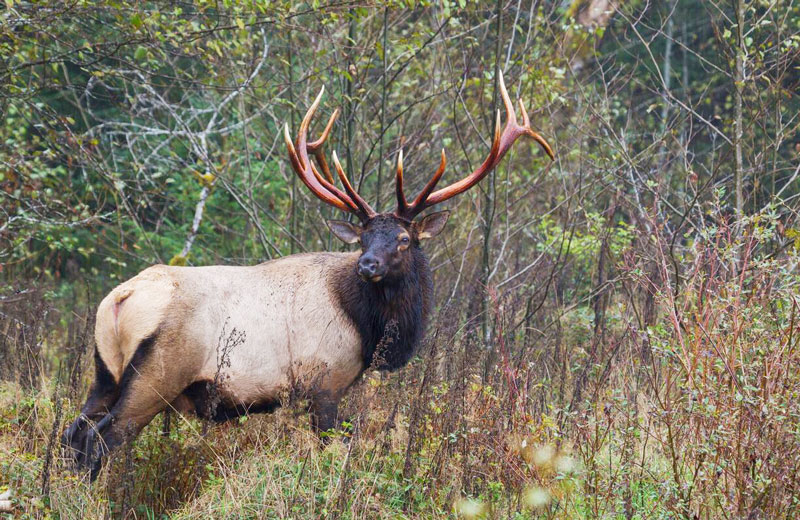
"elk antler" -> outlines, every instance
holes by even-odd
[[[311,120],[320,102],[324,92],[324,85],[320,92],[302,120],[296,143],[292,144],[287,123],[284,128],[284,135],[287,146],[291,164],[298,176],[311,192],[323,201],[344,211],[350,212],[356,215],[364,222],[374,217],[376,213],[363,198],[356,193],[343,170],[334,151],[333,158],[335,167],[345,189],[344,193],[333,184],[333,178],[321,148],[328,137],[339,112],[338,109],[334,111],[320,138],[312,142],[307,142],[307,134]],[[322,176],[309,159],[309,152],[313,154],[325,177]]]
[[[507,114],[507,122],[501,133],[500,126],[500,110],[497,111],[494,138],[489,155],[479,167],[465,178],[437,191],[433,191],[444,171],[446,163],[445,153],[442,149],[440,165],[437,171],[421,192],[410,205],[406,200],[403,188],[403,177],[402,150],[399,155],[396,178],[397,208],[395,214],[399,217],[410,221],[417,215],[427,208],[451,198],[469,189],[483,179],[489,172],[495,168],[519,136],[528,135],[537,141],[550,158],[554,160],[554,154],[551,147],[543,137],[531,129],[527,113],[520,99],[519,104],[522,115],[522,126],[518,123],[514,109],[503,80],[502,72],[499,72],[499,84],[500,90]]]

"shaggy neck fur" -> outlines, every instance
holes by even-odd
[[[343,266],[342,271],[334,274],[335,292],[343,309],[356,326],[362,341],[362,354],[365,367],[392,371],[404,366],[415,353],[422,338],[431,307],[433,284],[427,259],[418,244],[414,244],[411,261],[402,276],[375,283],[362,280],[356,273],[355,264]]]

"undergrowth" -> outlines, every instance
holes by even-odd
[[[17,518],[627,518],[791,518],[800,506],[800,390],[797,279],[791,267],[799,258],[793,248],[778,256],[762,252],[775,235],[775,220],[764,214],[747,222],[741,240],[723,224],[676,249],[656,234],[638,249],[619,247],[611,258],[617,277],[606,296],[570,306],[560,306],[558,296],[531,303],[527,291],[489,292],[489,349],[477,321],[468,318],[482,296],[477,289],[462,289],[457,298],[441,305],[418,358],[394,374],[367,371],[343,402],[341,430],[329,433],[327,448],[311,433],[304,407],[296,403],[270,415],[252,416],[217,426],[172,414],[158,416],[137,439],[115,452],[94,485],[70,466],[58,444],[58,434],[76,416],[91,377],[90,297],[78,298],[69,319],[31,309],[55,309],[59,296],[36,290],[3,311],[3,358],[22,360],[5,371],[0,393],[0,492],[9,491]]]

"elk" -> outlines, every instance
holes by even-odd
[[[552,160],[555,155],[546,140],[533,130],[521,101],[522,125],[518,121],[501,76],[498,83],[508,118],[501,132],[499,110],[491,150],[481,165],[466,177],[446,187],[434,191],[445,170],[446,157],[443,149],[438,169],[416,198],[409,203],[404,192],[402,150],[398,155],[396,174],[396,209],[390,213],[377,213],[354,189],[334,152],[331,158],[344,190],[337,188],[322,149],[339,112],[335,110],[318,140],[309,142],[306,135],[324,92],[324,86],[306,113],[295,141],[290,138],[288,124],[283,129],[292,168],[311,192],[326,203],[358,217],[360,224],[336,220],[326,222],[333,234],[347,244],[360,244],[360,252],[321,252],[292,255],[253,266],[208,266],[202,267],[152,266],[112,290],[98,306],[96,318],[95,380],[79,417],[67,428],[62,439],[79,465],[90,469],[92,481],[97,476],[103,457],[127,438],[135,435],[161,411],[168,408],[218,421],[277,408],[285,391],[298,387],[308,395],[313,428],[320,433],[335,426],[339,400],[367,368],[392,371],[406,365],[421,341],[432,306],[433,291],[432,274],[420,242],[439,234],[450,215],[446,210],[417,219],[421,212],[466,191],[483,179],[499,162],[517,139],[525,134],[536,140]],[[241,332],[240,341],[220,359],[220,340],[228,326]]]

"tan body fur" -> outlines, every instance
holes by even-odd
[[[130,400],[148,410],[173,401],[192,383],[200,381],[218,381],[220,398],[227,404],[247,407],[256,403],[279,399],[281,393],[293,386],[311,392],[322,392],[339,397],[363,370],[360,338],[353,324],[335,302],[330,281],[332,273],[355,264],[358,253],[315,253],[291,256],[250,267],[219,266],[187,267],[153,266],[115,288],[101,303],[97,311],[96,334],[98,354],[118,384],[136,350],[145,338],[155,334],[155,343],[134,383],[138,388],[130,394]],[[226,337],[235,330],[244,333],[244,341],[223,354]]]

